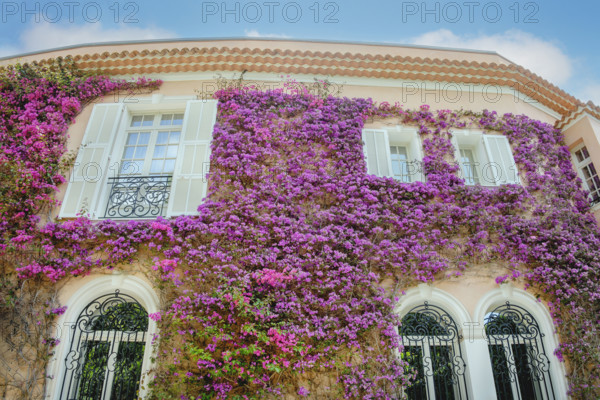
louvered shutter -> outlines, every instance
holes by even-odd
[[[168,207],[167,216],[186,215],[195,214],[202,200],[206,196],[208,167],[210,162],[210,146],[214,125],[216,120],[217,100],[194,100],[187,103],[182,130],[182,140],[173,178],[171,194]]]
[[[108,173],[109,155],[116,137],[123,110],[123,103],[113,104],[96,104],[93,109],[76,159],[59,214],[59,218],[73,218],[83,210],[91,212],[91,217],[96,219],[99,198],[106,183],[106,178]]]
[[[362,133],[364,144],[364,153],[367,165],[367,173],[375,175],[389,177],[391,176],[391,160],[388,136],[386,130],[368,129],[364,129]]]
[[[421,142],[417,130],[413,128],[410,129],[406,128],[405,130],[409,139],[409,149],[410,159],[409,170],[411,173],[411,182],[419,181],[424,182],[425,180],[425,175],[423,171],[423,162],[422,164],[423,156]]]
[[[454,165],[458,165],[459,169],[458,171],[458,175],[461,179],[465,179],[464,173],[464,169],[463,165],[461,161],[460,150],[458,141],[457,137],[455,133],[454,132],[451,139],[451,143],[453,147],[454,151]]]
[[[496,135],[484,135],[483,139],[490,164],[491,162],[498,166],[496,177],[496,184],[512,184],[519,183],[518,171],[514,160],[508,139],[504,136]]]

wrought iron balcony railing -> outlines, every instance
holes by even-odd
[[[103,218],[111,218],[115,219],[120,218],[130,219],[139,218],[151,218],[164,215],[169,197],[172,179],[172,175],[157,175],[153,176],[123,176],[110,178],[108,183],[111,187],[110,193],[105,213]]]

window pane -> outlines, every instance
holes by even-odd
[[[151,174],[155,174],[163,172],[162,169],[164,161],[162,160],[153,160],[151,164],[150,172]]]
[[[408,171],[408,154],[406,146],[398,146],[394,145],[390,147],[392,171],[394,177],[402,182],[410,182],[410,177]]]
[[[146,155],[146,151],[147,147],[145,146],[139,146],[141,147],[136,147],[135,156],[134,158],[137,159],[144,159]]]
[[[584,158],[585,159],[589,158],[589,154],[587,149],[588,148],[584,146],[581,150],[582,153]]]
[[[461,162],[466,163],[472,163],[474,162],[474,158],[472,150],[468,149],[460,149],[461,158]]]
[[[178,146],[170,145],[172,146],[168,146],[167,157],[170,158],[174,158],[177,156]]]
[[[591,175],[596,175],[597,173],[595,169],[595,168],[594,164],[590,162],[588,165],[588,167],[590,171]]]
[[[152,115],[145,115],[143,121],[142,126],[152,126],[154,122],[154,116]]]
[[[461,167],[465,181],[465,184],[470,185],[474,185],[479,183],[479,178],[478,173],[476,167],[476,163],[474,155],[471,149],[460,148],[459,151],[461,159],[460,158]]]
[[[498,400],[514,400],[511,385],[511,378],[503,345],[489,345],[488,349],[492,365],[492,369],[497,396]]]
[[[162,126],[167,125],[171,125],[172,123],[173,114],[163,114],[161,118],[160,125]]]
[[[169,132],[159,132],[158,135],[157,140],[157,144],[167,144],[169,139]]]
[[[125,149],[123,157],[125,159],[132,159],[134,154],[135,148],[136,147],[129,146],[125,148]]]
[[[113,304],[109,304],[102,310],[102,314],[94,318],[88,326],[88,329],[95,331],[113,331],[142,332],[148,330],[148,323],[147,312],[140,304],[131,302],[116,302]]]
[[[79,382],[78,394],[77,398],[84,400],[92,400],[101,399],[104,383],[107,363],[109,356],[110,346],[109,342],[91,341],[85,341],[82,345],[82,351],[85,355],[85,359],[81,371],[81,376]]]
[[[167,150],[167,146],[160,145],[159,147],[158,144],[155,148],[153,157],[154,159],[161,158],[165,158],[165,157],[167,153],[166,148]]]
[[[173,125],[182,125],[183,121],[183,114],[174,114],[173,119]]]
[[[418,346],[405,346],[401,358],[408,363],[413,372],[416,372],[416,378],[412,385],[407,388],[406,393],[409,400],[418,400],[427,398],[426,379],[424,372],[424,366],[422,353],[422,349]]]
[[[175,161],[176,160],[165,160],[164,169],[163,167],[163,172],[167,173],[171,173],[174,171]]]
[[[131,123],[131,127],[138,127],[142,125],[143,117],[144,116],[139,115],[137,116],[133,116],[132,119]]]
[[[142,170],[143,166],[143,162],[141,161],[125,161],[122,163],[121,174],[140,174]]]
[[[175,132],[171,132],[169,140],[170,145],[171,144],[178,144],[180,139],[180,132],[178,131],[173,131]]]
[[[433,367],[433,376],[434,386],[436,389],[435,396],[436,400],[455,400],[453,381],[453,359],[450,347],[446,346],[431,346],[430,350]]]
[[[143,145],[145,145],[149,143],[150,133],[140,133],[139,135],[138,144]]]
[[[121,342],[117,353],[113,385],[111,395],[111,400],[134,400],[138,399],[138,391],[140,383],[143,358],[145,347],[144,343],[136,342]]]
[[[127,142],[128,145],[134,145],[137,143],[138,133],[129,133],[129,134]]]
[[[528,358],[527,345],[523,344],[512,344],[512,351],[515,362],[520,392],[523,399],[541,399],[540,397],[536,397],[535,392],[534,383],[532,380],[532,370]]]

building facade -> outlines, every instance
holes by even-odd
[[[595,165],[600,165],[600,110],[592,104],[585,104],[529,71],[492,52],[387,45],[269,40],[211,40],[203,41],[163,41],[89,45],[49,51],[2,60],[4,65],[71,56],[82,71],[101,71],[114,79],[145,77],[164,81],[154,92],[114,92],[84,107],[69,129],[68,148],[76,155],[70,175],[56,197],[62,203],[49,212],[48,221],[74,221],[82,215],[95,223],[109,219],[125,224],[135,221],[173,220],[183,216],[196,216],[205,196],[222,196],[214,186],[225,182],[220,174],[227,168],[222,162],[227,129],[224,97],[214,98],[225,81],[243,91],[280,89],[289,94],[299,87],[317,97],[324,84],[314,84],[314,78],[326,81],[328,90],[350,98],[369,98],[381,106],[379,114],[366,116],[361,132],[363,171],[378,182],[395,182],[442,203],[450,203],[436,177],[454,175],[453,185],[502,191],[511,199],[522,185],[532,190],[531,166],[524,167],[525,152],[517,136],[507,135],[495,125],[453,125],[449,149],[432,139],[439,131],[424,132],[425,120],[396,110],[460,110],[457,119],[486,110],[527,117],[562,130],[575,170],[589,194],[592,214],[600,218],[600,181]],[[556,311],[545,287],[516,274],[512,256],[484,258],[473,254],[465,266],[430,273],[432,279],[407,280],[382,276],[378,284],[388,292],[399,294],[392,308],[401,324],[396,328],[404,349],[397,355],[417,374],[412,386],[390,395],[415,399],[567,399],[573,364],[565,364],[555,352],[566,334],[555,330]],[[71,277],[59,292],[59,302],[68,308],[57,320],[59,343],[47,367],[44,399],[132,399],[149,395],[155,336],[160,330],[152,315],[162,312],[169,301],[142,271],[148,265],[141,260],[136,268],[122,267]],[[289,398],[337,398],[311,377],[283,394]],[[537,203],[515,206],[515,213],[536,213]],[[451,225],[452,218],[440,213],[440,225]],[[437,161],[444,171],[436,171],[432,158],[446,150]],[[476,246],[466,239],[455,246]],[[497,278],[513,274],[511,283]],[[552,213],[552,204],[537,209]],[[238,143],[227,135],[234,152]],[[436,186],[437,194],[428,191],[427,185]],[[453,192],[453,202],[460,203],[460,196]],[[587,398],[572,391],[573,398]],[[459,233],[468,238],[478,233]],[[423,256],[423,263],[435,262]],[[579,199],[574,192],[570,202]]]

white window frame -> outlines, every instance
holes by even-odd
[[[467,149],[472,150],[475,162],[474,166],[477,172],[479,182],[474,185],[489,186],[497,186],[507,183],[520,183],[518,170],[513,157],[512,150],[504,136],[489,134],[484,134],[483,131],[464,129],[463,130],[451,130],[455,159],[459,166],[459,176],[464,180],[464,172],[461,160],[460,149]],[[510,154],[505,155],[507,159],[500,163],[496,162],[490,162],[493,158],[490,147],[490,140],[497,139],[501,139],[510,150]],[[468,185],[473,185],[466,182],[464,183]]]
[[[130,174],[121,174],[122,160],[129,133],[138,129],[131,127],[131,122],[134,116],[143,115],[153,115],[155,123],[159,115],[168,114],[183,114],[184,123],[186,120],[185,108],[180,106],[173,108],[165,107],[158,109],[154,108],[126,107],[121,118],[117,132],[117,138],[114,143],[113,149],[110,153],[108,167],[108,173],[104,175],[103,185],[99,196],[92,213],[92,219],[104,219],[104,215],[110,195],[111,187],[108,182],[108,178],[112,178],[122,176],[129,176]],[[182,132],[179,140],[176,164],[178,159],[182,157],[183,143]],[[170,200],[174,194],[174,185],[172,181],[169,193]],[[158,131],[159,126],[154,125],[147,130],[150,131]],[[149,216],[146,218],[135,218],[136,220],[155,219],[156,217]],[[177,171],[176,169],[171,175],[173,179]],[[147,154],[146,159],[151,158],[152,154]],[[138,131],[146,130],[143,126]],[[165,213],[168,209],[168,204],[165,208]],[[147,150],[150,153],[150,144]],[[168,217],[168,212],[163,216]],[[164,128],[171,130],[169,126]],[[183,130],[183,123],[180,128]],[[132,177],[137,174],[131,174]],[[150,140],[152,142],[152,136]]]
[[[164,131],[174,131],[179,130],[180,137],[177,144],[178,150],[176,160],[179,155],[183,122],[179,125],[160,125],[161,116],[179,114],[185,117],[185,109],[179,112],[167,111],[168,112],[158,111],[143,113],[129,113],[129,118],[125,126],[123,135],[118,135],[123,138],[120,149],[118,143],[115,147],[113,155],[110,159],[115,160],[109,167],[109,172],[119,176],[136,175],[167,175],[170,173],[153,173],[150,171],[154,153],[156,147],[159,132]],[[122,170],[125,164],[123,161],[124,154],[124,150],[127,145],[128,138],[130,133],[149,133],[150,136],[144,161],[144,165],[141,171],[137,171],[133,168],[129,168],[125,171]],[[131,124],[134,117],[141,116],[149,116],[151,114],[153,118],[153,124],[149,126],[132,127]],[[174,174],[174,170],[173,172],[169,174]]]
[[[588,185],[587,181],[583,172],[583,168],[587,167],[588,165],[592,164],[596,170],[597,175],[600,176],[597,170],[590,155],[586,160],[579,162],[575,153],[584,148],[588,149],[584,142],[575,147],[571,151],[571,155],[573,164],[579,177],[582,181],[584,189],[586,189],[589,193],[589,197],[588,197],[595,208],[600,208],[600,201],[594,202],[593,198],[593,194],[594,190]],[[600,188],[597,190],[595,190],[600,198]],[[588,151],[588,156],[589,154],[589,148]]]
[[[183,96],[165,97],[161,95],[154,95],[147,98],[141,98],[131,103],[102,103],[103,106],[119,106],[118,115],[112,127],[113,139],[110,145],[92,143],[85,143],[88,132],[109,128],[102,126],[91,126],[96,108],[92,111],[80,150],[75,163],[74,172],[69,180],[62,207],[59,212],[58,218],[74,218],[73,204],[77,204],[77,212],[84,209],[90,219],[103,219],[110,193],[109,178],[122,176],[120,169],[128,132],[135,129],[129,126],[134,115],[183,114],[183,123],[180,127],[181,133],[175,167],[172,177],[168,203],[165,208],[163,216],[167,218],[179,215],[192,214],[202,198],[207,194],[207,181],[210,159],[210,139],[201,133],[206,131],[206,124],[214,124],[216,120],[216,100],[197,100],[195,96]],[[95,149],[104,150],[104,157],[90,162],[81,154],[87,150]],[[213,115],[212,120],[202,117],[202,121],[189,121],[199,116],[206,110]],[[175,199],[175,194],[192,193],[191,189],[197,189],[197,193],[189,194],[193,199]],[[202,166],[189,161],[190,154],[196,159],[203,159]],[[81,198],[70,197],[72,188]],[[72,187],[83,184],[85,188],[78,191]],[[65,211],[66,201],[70,201],[70,211]],[[149,216],[145,218],[135,218],[136,220],[153,219],[157,216]],[[164,126],[165,130],[173,130],[173,126]],[[91,182],[86,187],[83,182]],[[160,125],[154,128],[160,131]],[[187,157],[188,162],[183,161]],[[92,168],[87,169],[91,164]]]
[[[73,336],[72,328],[82,310],[98,297],[103,295],[113,293],[117,290],[136,299],[149,314],[158,312],[160,303],[158,297],[148,282],[142,278],[115,271],[113,275],[93,276],[86,277],[85,283],[76,285],[80,287],[64,303],[67,307],[66,312],[58,318],[54,335],[61,341],[55,348],[55,355],[49,362],[47,367],[46,394],[47,399],[60,399],[63,381],[66,373],[65,360],[71,347]],[[154,338],[157,331],[156,322],[149,317],[148,324],[148,329],[145,333],[146,337],[139,393],[142,399],[148,394],[148,385],[152,377],[150,373],[152,364],[152,358],[156,357]],[[104,378],[109,380],[109,374]]]
[[[390,148],[393,146],[401,146],[406,148],[408,161],[409,182],[405,182],[399,181],[403,183],[411,183],[425,180],[422,170],[423,151],[417,128],[412,126],[403,126],[397,125],[394,127],[387,127],[384,129],[377,129],[365,128],[362,133],[363,141],[363,151],[367,165],[368,173],[383,177],[389,177],[394,178]],[[368,135],[377,135],[372,138]]]

